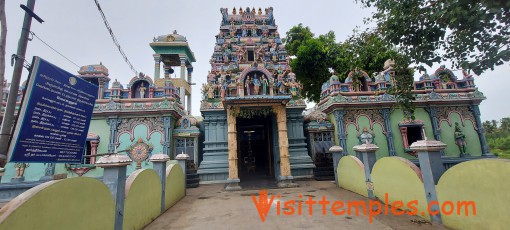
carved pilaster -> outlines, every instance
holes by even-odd
[[[110,135],[108,147],[108,152],[113,153],[115,150],[115,142],[117,134],[117,129],[120,123],[121,123],[121,119],[119,118],[108,118],[107,121],[106,121],[110,128]]]
[[[439,141],[441,140],[441,133],[439,123],[439,121],[437,117],[438,109],[437,107],[426,107],[425,110],[427,111],[432,122],[432,126],[433,130],[434,138]]]
[[[385,127],[387,140],[389,153],[389,156],[395,156],[397,155],[395,149],[394,143],[393,134],[391,127],[391,111],[389,108],[385,108],[379,110],[384,119],[384,123]]]
[[[489,152],[489,148],[485,137],[485,130],[480,117],[481,113],[478,105],[471,105],[470,108],[471,112],[472,111],[475,118],[476,124],[478,128],[476,131],[477,131],[479,138],[482,150],[482,156],[486,156],[490,154]]]
[[[172,156],[171,151],[171,135],[172,121],[172,117],[162,117],[163,127],[164,131],[164,135],[163,154],[164,154],[168,156]]]
[[[348,149],[346,143],[346,136],[344,122],[344,116],[346,115],[346,111],[344,110],[336,110],[334,113],[335,118],[337,122],[337,128],[339,145],[344,149],[344,154],[348,154]]]

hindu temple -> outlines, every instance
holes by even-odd
[[[253,179],[268,178],[278,181],[280,186],[290,186],[294,178],[313,177],[314,164],[308,153],[303,127],[303,110],[307,107],[300,95],[301,86],[290,67],[289,58],[277,28],[272,8],[260,9],[249,8],[230,11],[225,8],[221,9],[222,19],[210,62],[211,69],[207,77],[207,83],[202,86],[202,100],[200,109],[203,117],[204,133],[204,142],[203,157],[198,170],[201,183],[228,183],[230,189],[238,189],[240,181]]]
[[[79,164],[7,163],[2,183],[34,182],[48,180],[57,175],[68,177],[101,177],[103,168],[96,167],[95,162],[99,157],[115,152],[129,156],[134,161],[127,169],[128,175],[137,169],[153,167],[148,160],[152,154],[163,153],[173,159],[180,153],[189,155],[187,170],[189,186],[212,183],[225,183],[227,190],[236,190],[248,187],[254,182],[261,182],[263,186],[293,187],[296,179],[311,178],[334,181],[332,157],[329,149],[333,146],[341,146],[344,154],[356,155],[352,147],[361,144],[374,144],[378,146],[376,157],[399,156],[418,164],[416,154],[409,146],[418,140],[431,139],[439,140],[447,144],[442,157],[445,168],[464,161],[490,156],[480,116],[479,104],[486,98],[475,86],[473,76],[464,71],[460,77],[443,65],[430,75],[426,73],[413,83],[415,99],[415,119],[410,119],[406,111],[395,107],[396,98],[385,91],[395,83],[394,63],[390,60],[381,65],[381,72],[374,77],[359,69],[355,69],[346,76],[331,75],[330,79],[322,85],[320,103],[305,112],[306,104],[301,94],[301,86],[290,66],[290,59],[279,33],[272,7],[220,9],[221,19],[218,33],[211,41],[212,46],[209,73],[199,78],[207,78],[200,90],[192,91],[192,76],[195,57],[185,36],[175,32],[155,37],[149,44],[153,51],[154,72],[152,77],[142,73],[123,84],[113,77],[102,63],[80,67],[77,76],[99,87],[85,148],[83,161]],[[191,115],[191,97],[201,97],[200,116]],[[6,100],[9,86],[5,81],[2,92]],[[23,93],[23,85],[18,94]]]

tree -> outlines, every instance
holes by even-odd
[[[335,34],[331,31],[315,38],[309,28],[300,24],[290,29],[285,40],[286,49],[290,55],[295,55],[295,57],[291,62],[291,66],[297,77],[303,86],[302,95],[312,101],[318,102],[320,100],[321,86],[325,82],[331,77],[330,69],[334,70],[342,81],[346,78],[348,74],[356,68],[364,70],[372,77],[382,70],[385,61],[389,59],[397,59],[402,60],[407,63],[408,58],[399,54],[391,45],[384,41],[375,33],[368,31],[361,32],[355,31],[355,33],[343,42],[337,43]],[[407,69],[408,65],[404,64]]]
[[[493,153],[499,157],[504,158],[510,158],[510,117],[500,119],[500,124],[499,128],[495,120],[483,122],[483,125],[486,130],[486,139],[492,153]]]
[[[312,101],[318,102],[320,100],[321,86],[331,75],[329,71],[332,59],[328,57],[328,49],[326,44],[322,41],[316,38],[312,38],[302,42],[302,44],[298,47],[295,59],[291,61],[291,67],[296,74],[297,78],[301,83],[303,87],[302,90],[302,95]]]
[[[497,128],[497,124],[495,120],[491,120],[493,121],[487,121],[483,122],[483,126],[487,134],[491,134],[495,132]]]
[[[290,56],[291,55],[296,55],[299,47],[303,42],[310,39],[314,37],[314,34],[311,32],[309,27],[303,27],[302,23],[301,23],[296,26],[292,27],[286,34],[286,36],[283,40],[285,44],[286,49]]]
[[[372,17],[377,24],[377,30],[385,40],[398,47],[403,54],[410,56],[415,63],[424,63],[430,66],[441,61],[451,61],[454,68],[472,69],[478,75],[487,70],[510,61],[510,2],[506,1],[476,0],[408,0],[404,1],[396,0],[356,0],[366,7],[376,7]]]

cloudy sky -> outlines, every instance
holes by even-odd
[[[206,79],[207,71],[211,69],[208,61],[212,54],[215,40],[214,36],[218,33],[221,19],[220,8],[247,7],[265,8],[272,5],[279,31],[282,36],[293,26],[302,23],[310,28],[316,35],[325,33],[331,30],[335,32],[338,41],[342,41],[350,35],[357,25],[364,29],[363,18],[370,15],[371,10],[362,8],[352,0],[343,1],[333,0],[300,1],[282,0],[260,0],[254,1],[238,0],[234,1],[218,0],[181,0],[177,1],[149,0],[145,1],[135,0],[99,0],[101,6],[121,46],[136,70],[153,76],[154,72],[153,50],[148,45],[155,36],[168,34],[175,30],[180,34],[186,36],[197,60],[194,65],[193,80],[196,84],[193,88],[192,115],[199,115],[200,86]],[[80,66],[102,62],[108,69],[112,80],[117,79],[125,85],[134,75],[115,47],[106,29],[96,6],[93,0],[37,0],[34,11],[45,21],[42,25],[34,20],[32,24],[32,31],[50,45]],[[481,104],[482,120],[492,120],[510,116],[510,106],[508,92],[510,67],[508,63],[500,67],[476,77],[475,83],[488,99]],[[10,64],[10,57],[16,50],[23,19],[23,11],[18,5],[26,4],[26,0],[7,0],[6,7],[8,30],[6,58],[7,62],[6,77],[10,82],[12,71]],[[57,54],[35,38],[28,44],[27,60],[31,61],[32,56],[39,56],[72,73],[77,73],[78,67]],[[26,79],[28,71],[24,70],[23,79]],[[460,76],[461,72],[454,72]]]

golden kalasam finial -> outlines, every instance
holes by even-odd
[[[239,7],[239,14],[243,14],[243,8],[241,7]]]
[[[234,15],[236,15],[236,8],[234,6],[232,13]]]
[[[260,16],[262,13],[262,11],[260,7],[259,6],[258,13]]]

